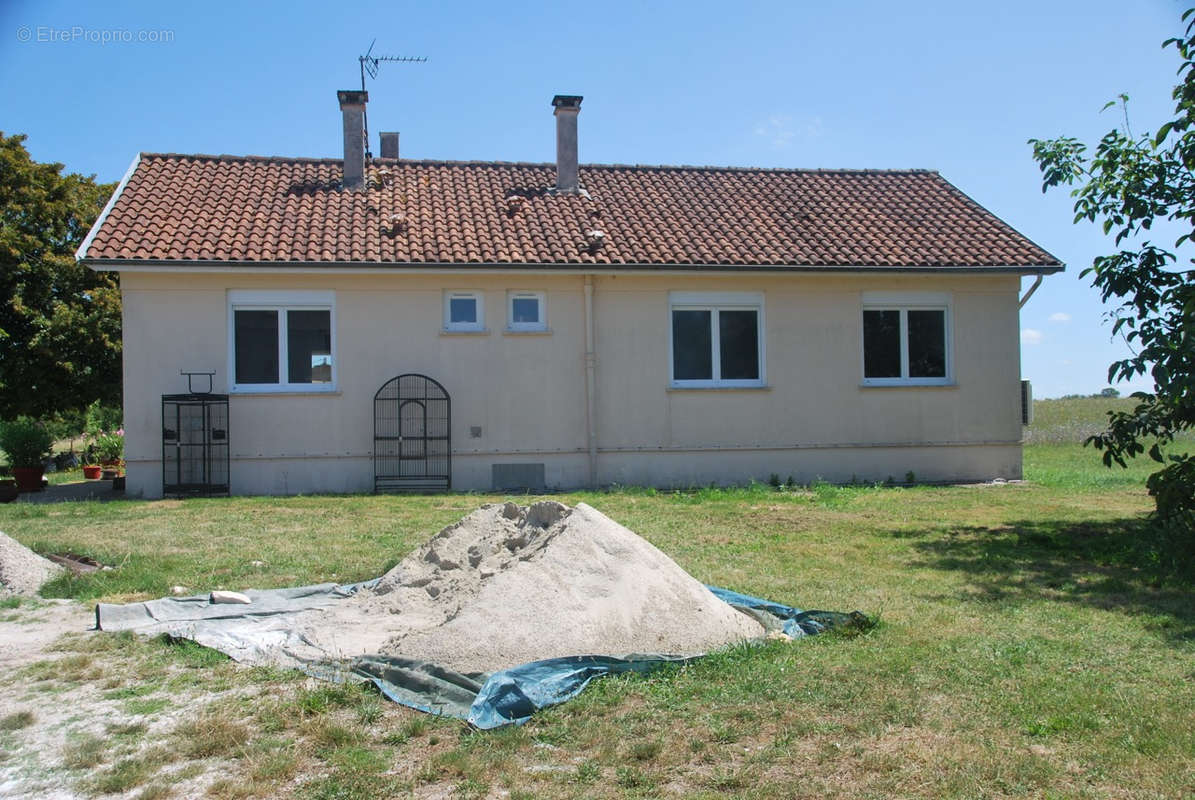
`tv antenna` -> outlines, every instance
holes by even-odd
[[[420,57],[385,55],[373,56],[372,51],[376,41],[376,37],[372,42],[364,55],[359,56],[359,60],[361,80],[361,91],[366,92],[366,75],[373,79],[377,78],[381,63],[423,63],[427,61],[427,57]],[[367,112],[363,114],[363,133],[365,140],[365,154],[368,159],[372,157],[369,147]]]

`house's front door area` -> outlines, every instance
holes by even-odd
[[[379,389],[374,398],[374,455],[375,491],[441,491],[451,489],[450,399],[442,385],[427,376],[416,374],[404,374],[391,379]]]

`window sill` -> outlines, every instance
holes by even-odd
[[[690,386],[684,385],[672,384],[666,387],[666,392],[672,393],[677,392],[764,392],[771,391],[773,387],[769,385],[741,386]]]
[[[327,390],[244,390],[238,391],[232,389],[229,393],[229,397],[337,397],[343,395],[339,389],[329,389]]]
[[[515,329],[507,328],[502,331],[503,335],[516,336],[547,336],[553,333],[552,329],[548,328],[536,329]]]
[[[488,328],[476,329],[446,329],[440,329],[440,336],[488,336],[491,332]]]
[[[959,385],[955,382],[950,382],[946,383],[860,383],[859,389],[941,389],[957,389]]]

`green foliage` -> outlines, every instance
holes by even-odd
[[[53,442],[53,438],[49,431],[40,423],[28,417],[21,416],[14,420],[0,424],[0,450],[4,451],[11,466],[18,468],[34,468],[41,467],[49,456]]]
[[[114,431],[123,427],[122,419],[123,411],[119,406],[104,405],[98,398],[86,407],[85,420],[82,430],[89,434],[94,436],[106,431]]]
[[[116,279],[109,273],[98,273],[77,264],[74,254],[114,187],[96,183],[93,177],[62,173],[63,164],[34,162],[23,145],[24,135],[5,136],[0,132],[0,418],[22,414],[43,417],[84,407],[93,397],[114,401],[120,396],[121,360],[121,309]]]
[[[1112,382],[1149,374],[1155,384],[1153,393],[1133,393],[1136,403],[1131,409],[1109,412],[1106,430],[1091,436],[1086,442],[1103,451],[1104,464],[1126,466],[1126,460],[1145,453],[1162,466],[1145,481],[1155,501],[1159,523],[1195,536],[1195,455],[1167,450],[1177,435],[1195,426],[1195,270],[1177,268],[1177,254],[1195,234],[1195,23],[1191,21],[1183,38],[1168,39],[1163,46],[1175,48],[1181,57],[1180,82],[1172,91],[1176,116],[1155,133],[1134,137],[1128,127],[1126,95],[1118,99],[1125,111],[1125,130],[1114,129],[1103,137],[1089,158],[1087,146],[1072,137],[1029,141],[1043,175],[1043,190],[1064,184],[1073,186],[1075,221],[1099,222],[1105,234],[1113,235],[1116,252],[1098,257],[1080,276],[1091,276],[1105,303],[1115,302],[1113,333],[1123,335],[1135,354],[1110,365],[1108,379]],[[1158,221],[1174,222],[1186,229],[1169,250],[1144,238]],[[1183,14],[1184,21],[1191,17],[1194,8]]]
[[[88,443],[88,449],[103,463],[113,462],[123,458],[124,448],[124,433],[121,429],[114,431],[103,431],[93,436],[89,436]]]

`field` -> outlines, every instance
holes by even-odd
[[[81,796],[334,798],[395,796],[626,797],[1179,797],[1195,795],[1195,609],[1191,585],[1169,575],[1143,520],[1152,504],[1142,487],[1149,462],[1108,471],[1077,441],[1097,427],[1107,400],[1039,401],[1025,454],[1026,483],[957,487],[814,486],[778,491],[767,486],[672,493],[637,491],[569,494],[559,500],[588,502],[643,535],[701,580],[808,608],[864,611],[880,621],[866,634],[734,648],[693,665],[642,677],[607,680],[520,728],[483,733],[381,702],[371,691],[312,683],[287,671],[240,668],[205,648],[126,636],[72,634],[58,641],[55,652],[0,677],[6,709],[0,721],[0,781],[48,779]],[[40,551],[81,553],[118,568],[47,586],[46,596],[129,601],[167,594],[175,584],[193,589],[271,587],[326,580],[351,581],[376,576],[445,524],[495,496],[452,495],[416,498],[357,496],[0,506],[0,529]],[[12,624],[50,608],[35,600],[0,612]]]

